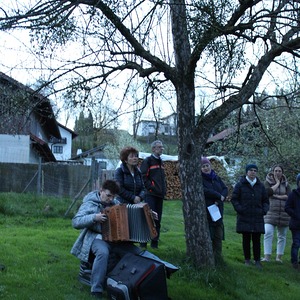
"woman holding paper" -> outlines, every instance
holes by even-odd
[[[224,238],[224,234],[223,215],[224,205],[223,203],[226,198],[228,194],[228,189],[222,180],[215,172],[212,168],[209,159],[205,157],[202,157],[201,162],[201,168],[203,184],[205,200],[208,211],[207,215],[214,256],[215,258],[215,263],[218,264],[222,263],[222,241]]]
[[[248,164],[246,167],[246,176],[242,176],[239,182],[235,185],[231,200],[234,208],[237,214],[236,232],[242,234],[242,241],[245,264],[247,266],[251,265],[251,241],[252,243],[253,255],[256,267],[260,269],[263,268],[260,261],[261,247],[260,243],[261,235],[265,232],[264,225],[264,218],[269,208],[269,201],[267,193],[263,183],[257,178],[258,167],[254,164]]]

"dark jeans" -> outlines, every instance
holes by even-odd
[[[149,207],[155,212],[158,214],[158,220],[155,220],[155,222],[157,233],[158,234],[156,238],[153,239],[153,241],[158,241],[159,239],[160,234],[161,222],[163,207],[163,198],[158,197],[151,195],[146,195],[145,200],[146,203],[148,203]]]
[[[291,262],[294,264],[298,264],[298,254],[300,246],[300,230],[291,230],[292,236],[291,256]]]
[[[244,256],[245,260],[250,260],[251,258],[251,240],[252,242],[253,256],[255,261],[260,261],[261,252],[260,245],[260,241],[261,233],[257,233],[245,232],[241,235],[243,235],[243,248]]]

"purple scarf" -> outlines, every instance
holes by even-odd
[[[203,178],[204,178],[212,180],[216,179],[217,176],[214,170],[211,170],[210,174],[207,174],[202,172],[202,174]]]

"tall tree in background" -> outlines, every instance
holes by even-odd
[[[76,118],[74,128],[74,130],[78,135],[77,139],[73,142],[73,147],[76,151],[80,149],[84,152],[96,146],[98,146],[93,143],[94,142],[94,138],[95,134],[93,117],[90,111],[87,117],[84,116],[84,112],[82,111],[81,111],[78,118]]]
[[[38,50],[44,54],[48,45],[53,57],[58,42],[65,47],[69,41],[76,41],[84,46],[84,51],[75,59],[67,59],[56,67],[52,75],[52,82],[67,76],[76,76],[79,82],[87,82],[89,89],[101,87],[109,95],[111,91],[110,86],[122,93],[121,102],[126,96],[126,87],[137,77],[147,82],[151,90],[158,94],[160,100],[167,104],[168,95],[172,93],[176,96],[176,108],[178,116],[178,146],[187,254],[193,263],[198,266],[214,266],[212,250],[206,218],[206,209],[203,195],[200,160],[207,139],[212,129],[230,113],[246,104],[254,103],[256,97],[252,98],[268,68],[275,64],[280,69],[282,81],[283,70],[288,67],[290,72],[297,72],[296,64],[290,64],[291,57],[299,57],[300,40],[299,35],[299,1],[218,0],[214,1],[206,0],[131,1],[71,0],[49,0],[31,1],[28,8],[22,1],[14,0],[16,9],[2,5],[0,21],[0,25],[3,30],[21,27],[31,28],[34,39],[43,42]],[[205,95],[207,103],[196,123],[197,99]]]

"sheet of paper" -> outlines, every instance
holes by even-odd
[[[208,210],[213,221],[216,221],[220,219],[221,217],[220,211],[217,205],[214,204],[210,206],[209,205]]]

